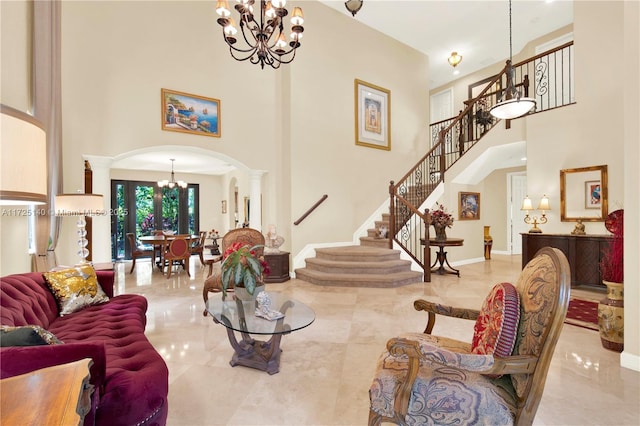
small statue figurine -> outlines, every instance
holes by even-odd
[[[262,318],[273,321],[283,317],[285,316],[281,312],[274,310],[270,308],[271,304],[271,300],[267,293],[263,291],[256,296],[257,308],[256,306],[255,315]]]
[[[586,235],[585,229],[585,225],[580,221],[582,220],[578,220],[573,231],[570,233],[573,235]]]
[[[272,224],[268,226],[268,231],[265,237],[265,253],[280,253],[279,247],[285,242],[284,238],[278,235],[277,236],[276,226]]]
[[[388,236],[388,228],[385,226],[387,225],[381,225],[378,230],[376,237],[379,238],[387,238]]]

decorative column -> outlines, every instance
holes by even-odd
[[[262,177],[266,171],[260,170],[252,170],[249,172],[250,182],[250,197],[249,226],[254,229],[261,231],[262,229],[262,202],[261,195],[262,194],[261,181]]]

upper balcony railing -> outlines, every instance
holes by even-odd
[[[444,181],[444,173],[487,133],[499,120],[489,114],[491,107],[498,103],[505,88],[508,65],[506,65],[475,98],[465,101],[465,108],[455,117],[431,124],[432,149],[396,183],[392,181],[389,188],[390,196],[390,234],[392,238],[390,245],[395,241],[425,270],[426,281],[430,261],[428,248],[421,247],[421,241],[428,240],[429,211],[422,212],[418,209],[439,183]],[[513,65],[514,81],[524,97],[534,97],[537,103],[536,108],[528,114],[535,114],[575,103],[574,92],[574,47],[572,41]],[[508,129],[511,120],[505,120]]]

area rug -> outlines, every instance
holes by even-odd
[[[569,304],[567,313],[565,323],[598,331],[598,302],[597,302],[575,298],[571,298]]]

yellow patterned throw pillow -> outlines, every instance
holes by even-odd
[[[95,271],[91,265],[81,265],[53,272],[44,273],[45,280],[53,293],[58,303],[61,316],[78,311],[88,306],[107,302],[109,299],[98,283]]]

